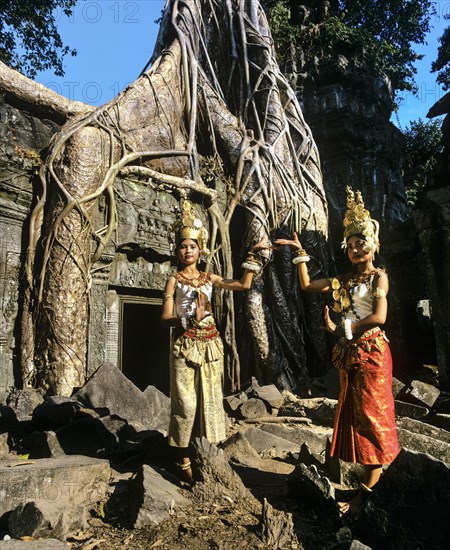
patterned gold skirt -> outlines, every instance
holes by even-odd
[[[212,443],[217,443],[226,438],[226,428],[222,389],[223,375],[223,344],[211,315],[200,322],[196,328],[190,329],[175,339],[172,349],[170,371],[171,415],[168,440],[170,446],[185,448],[189,446],[192,437],[195,424],[198,429],[198,436],[204,436]]]
[[[355,342],[340,340],[333,350],[333,363],[340,371],[340,394],[337,407],[332,444],[330,454],[346,461],[370,465],[385,464],[391,463],[398,453],[399,448],[395,420],[394,400],[392,392],[392,360],[388,342],[383,331],[377,327],[362,334]]]

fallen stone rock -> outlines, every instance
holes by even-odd
[[[406,387],[404,383],[399,380],[395,377],[393,377],[392,380],[392,392],[395,399],[401,392],[405,390]]]
[[[255,398],[249,398],[246,402],[242,403],[239,410],[241,416],[245,419],[257,419],[266,415],[268,411],[265,404],[262,400]]]
[[[140,528],[153,525],[157,525],[172,515],[176,514],[190,506],[190,501],[180,493],[177,486],[167,480],[156,470],[150,466],[144,464],[139,470],[135,478],[132,483],[132,488],[130,492],[130,501],[129,505],[132,523],[135,528]]]
[[[45,400],[42,395],[38,390],[32,389],[22,389],[12,388],[6,399],[6,405],[10,406],[15,411],[18,421],[26,420],[30,419],[35,408]]]
[[[21,452],[29,454],[29,459],[54,458],[63,456],[66,454],[59,443],[56,433],[52,431],[40,432],[42,431],[35,431],[23,437],[20,441],[20,446]]]
[[[447,431],[450,431],[450,414],[447,414],[439,413],[437,414],[431,415],[426,418],[425,421],[430,424],[439,428],[443,429]]]
[[[318,470],[314,465],[309,466],[299,463],[288,478],[289,493],[292,497],[312,507],[320,508],[332,521],[337,523],[339,520],[339,515],[335,500],[335,491],[330,481],[327,477],[321,476]]]
[[[110,468],[107,461],[83,456],[69,456],[61,458],[37,460],[33,461],[9,460],[0,462],[0,478],[2,483],[0,505],[0,517],[30,502],[34,502],[38,510],[50,514],[47,519],[52,527],[58,525],[57,538],[63,539],[67,534],[67,530],[81,530],[87,527],[86,519],[88,511],[96,506],[98,502],[105,500],[108,492],[110,476]]]
[[[9,433],[4,433],[0,434],[0,456],[4,456],[8,454],[9,454],[8,434]]]
[[[281,416],[288,416],[307,417],[302,402],[303,400],[291,392],[287,390],[283,390],[282,394],[283,396],[283,403],[280,409],[279,414]]]
[[[16,414],[12,408],[8,406],[0,406],[0,434],[11,432],[15,431],[19,429],[19,421],[17,418]]]
[[[416,434],[424,435],[450,444],[450,432],[446,431],[445,429],[441,429],[428,423],[429,419],[431,419],[431,416],[427,418],[427,423],[421,421],[405,417],[397,419],[397,427],[407,430]]]
[[[24,537],[43,538],[51,536],[64,540],[65,536],[70,530],[71,525],[67,525],[71,520],[61,507],[55,506],[50,502],[44,502],[42,501],[38,504],[32,502],[28,502],[20,505],[9,514],[8,521],[8,529],[11,536],[17,539]],[[79,511],[72,510],[78,516],[74,521],[74,528],[78,527],[80,524],[87,525],[86,511],[81,507]]]
[[[407,390],[406,394],[408,397],[411,396],[420,404],[428,407],[432,407],[439,395],[440,391],[437,387],[418,380],[411,381],[411,387]]]
[[[75,415],[83,406],[77,401],[71,398],[60,396],[51,396],[33,410],[32,419],[34,428],[40,430],[54,430],[64,425],[74,419]],[[54,399],[59,397],[61,399]]]
[[[443,550],[447,548],[450,537],[449,511],[450,507],[450,467],[428,455],[402,449],[397,457],[382,476],[354,525],[353,531],[355,538],[376,549],[391,550],[418,548],[422,550]]]
[[[395,402],[395,414],[398,416],[404,416],[417,419],[423,419],[429,414],[429,410],[425,407],[406,402],[400,401],[396,399]]]
[[[106,364],[98,369],[81,389],[72,396],[86,406],[95,409],[102,409],[107,408],[110,414],[114,414],[128,421],[131,426],[136,425],[139,430],[143,428],[147,430],[157,429],[161,424],[161,419],[164,413],[159,409],[165,409],[170,415],[170,401],[168,397],[164,404],[162,399],[154,406],[150,402],[150,393],[157,394],[151,390],[146,389],[146,395],[138,388],[114,365]]]
[[[307,466],[314,465],[319,469],[323,468],[323,463],[320,462],[311,452],[307,443],[302,443],[299,453],[291,453],[290,457],[292,458],[295,463],[301,463]]]
[[[299,451],[299,445],[272,433],[268,430],[250,427],[244,432],[244,436],[259,455],[266,458],[275,457],[284,458],[287,453]]]
[[[192,488],[192,492],[196,498],[205,502],[219,502],[229,504],[239,501],[244,506],[256,505],[257,501],[243,483],[241,479],[231,467],[223,450],[212,444],[205,438],[195,438],[193,445],[193,454],[191,459],[195,478],[199,480]]]
[[[251,377],[250,381],[247,382],[244,387],[244,390],[247,395],[249,395],[253,394],[254,390],[255,390],[260,387],[258,382],[256,378],[255,377]]]
[[[151,420],[151,430],[160,430],[167,436],[170,419],[170,398],[155,387],[150,385],[145,389],[143,393],[149,405],[149,413]]]
[[[436,401],[433,406],[433,409],[438,413],[450,414],[450,395],[448,392],[444,392],[442,391],[439,397]]]
[[[263,462],[260,456],[252,446],[243,433],[237,432],[230,437],[224,442],[220,446],[223,450],[228,460],[249,467],[259,469]]]
[[[268,502],[266,498],[263,499],[263,508],[260,522],[258,526],[258,531],[263,542],[272,550],[294,549],[299,547],[298,541],[293,524],[292,514],[279,510],[274,509]]]
[[[397,429],[399,443],[401,448],[405,448],[414,451],[427,454],[450,465],[450,444],[426,435],[418,434],[402,428]]]
[[[239,392],[239,393],[224,397],[224,407],[227,412],[232,414],[237,413],[242,404],[248,400],[248,395],[244,392]]]
[[[66,455],[83,455],[93,457],[101,458],[109,456],[118,450],[118,443],[115,435],[107,429],[99,418],[86,417],[75,420],[63,426],[56,431],[56,436],[60,446]]]
[[[260,429],[273,435],[289,441],[297,446],[298,451],[303,443],[307,443],[309,448],[316,458],[317,458],[323,462],[328,438],[332,435],[332,430],[329,428],[318,426],[314,426],[294,425],[296,426],[286,425],[261,424]]]
[[[23,541],[16,540],[2,541],[0,542],[2,550],[67,550],[68,546],[64,543],[58,540],[54,539],[46,539],[44,540],[36,540],[27,542]]]
[[[355,539],[352,540],[348,542],[343,542],[333,547],[332,550],[373,550],[368,546]]]
[[[263,400],[269,407],[269,412],[280,409],[283,403],[283,396],[276,386],[273,384],[268,385],[260,386],[253,390],[253,395],[258,398]]]
[[[338,400],[321,397],[317,397],[319,398],[303,399],[302,402],[306,416],[312,420],[316,424],[321,426],[332,427],[334,426],[335,413],[337,402]]]

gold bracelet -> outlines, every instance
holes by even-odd
[[[171,295],[165,294],[163,297],[163,303],[166,303],[164,302],[172,300],[174,299],[173,295]]]
[[[247,254],[247,259],[243,262],[242,267],[242,268],[246,269],[255,273],[257,273],[261,270],[262,266],[262,262],[256,257],[255,253],[254,253],[250,251]]]

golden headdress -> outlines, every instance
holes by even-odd
[[[358,233],[364,235],[366,243],[364,249],[366,252],[379,250],[379,223],[370,217],[370,212],[365,207],[360,190],[355,193],[351,187],[347,186],[347,210],[343,221],[344,229],[344,238],[342,244],[342,248],[347,248],[347,238]]]
[[[191,202],[184,199],[181,209],[179,218],[174,222],[173,228],[175,235],[175,242],[178,243],[185,239],[189,239],[196,240],[200,250],[200,256],[205,257],[210,253],[207,247],[208,241],[208,233],[201,220],[197,217],[193,206]]]

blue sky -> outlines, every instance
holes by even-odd
[[[165,0],[84,0],[75,7],[73,16],[69,19],[61,13],[57,14],[59,31],[65,44],[77,49],[78,53],[77,57],[66,57],[64,62],[66,73],[64,77],[55,77],[51,71],[40,73],[36,80],[67,97],[95,105],[99,105],[110,100],[129,83],[136,79],[152,54],[159,26],[154,21],[160,16]],[[419,90],[418,98],[409,93],[404,93],[398,115],[393,114],[392,122],[404,129],[413,120],[424,119],[429,109],[444,93],[441,87],[436,84],[435,74],[430,72],[431,63],[437,56],[438,39],[442,34],[444,29],[450,22],[444,20],[444,15],[450,13],[450,0],[433,2],[437,11],[431,22],[432,30],[425,46],[417,46],[417,52],[425,55],[424,59],[417,63],[418,72],[416,79]]]

